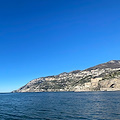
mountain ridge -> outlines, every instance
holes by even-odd
[[[120,78],[120,60],[112,60],[105,63],[99,64],[95,66],[88,68],[84,70],[76,70],[66,73],[68,72],[64,72],[57,75],[42,77],[32,80],[29,82],[24,86],[23,86],[17,90],[11,92],[47,92],[64,91],[73,91],[77,92],[82,91],[113,91],[120,90],[120,82],[119,84]]]

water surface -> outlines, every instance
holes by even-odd
[[[83,120],[110,120],[120,120],[120,92],[70,92],[43,92],[41,93],[10,93],[0,94],[0,120]]]

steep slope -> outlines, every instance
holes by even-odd
[[[58,75],[52,76],[43,77],[35,79],[29,82],[29,83],[22,87],[17,90],[13,91],[14,92],[38,92],[63,91],[102,91],[106,90],[111,91],[116,90],[120,90],[120,60],[113,60],[106,63],[100,64],[96,66],[92,67],[82,71],[78,70],[67,73],[65,72]]]
[[[110,69],[120,68],[120,60],[112,60],[106,63],[100,64],[90,68],[86,69],[87,70],[92,70],[99,69],[112,68]]]

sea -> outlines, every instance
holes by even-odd
[[[105,91],[103,92],[48,92],[28,93],[0,93],[0,120],[120,120],[120,91],[109,92]]]

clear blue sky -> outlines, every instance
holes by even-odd
[[[35,78],[45,76],[58,74],[62,72],[69,72],[75,70],[82,70],[95,65],[106,62],[110,60],[116,60],[120,59],[120,4],[120,0],[0,0],[0,92],[6,92],[14,90],[24,85],[31,80]]]

